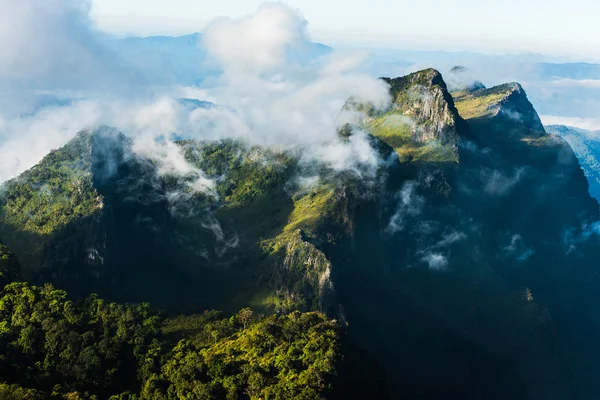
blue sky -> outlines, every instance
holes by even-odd
[[[335,45],[350,45],[374,47],[454,51],[465,50],[498,53],[531,52],[569,56],[579,59],[600,59],[600,26],[597,22],[600,6],[599,0],[507,0],[490,2],[478,0],[430,0],[426,1],[380,0],[289,0],[284,3],[300,10],[309,22],[312,35],[315,40]],[[99,28],[113,33],[134,35],[179,34],[201,31],[207,22],[219,16],[237,17],[254,12],[263,1],[245,0],[93,0],[92,14]]]

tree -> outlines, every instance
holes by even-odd
[[[253,311],[249,308],[243,308],[238,314],[240,322],[243,324],[243,329],[246,330],[247,325],[252,321],[253,315]]]

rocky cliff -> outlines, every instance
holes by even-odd
[[[458,143],[462,135],[469,135],[468,128],[457,111],[452,98],[440,73],[432,68],[403,77],[393,79],[383,78],[390,86],[390,91],[392,102],[388,110],[372,114],[365,124],[367,129],[394,149],[402,161],[429,162],[459,162]]]
[[[491,140],[517,140],[527,138],[531,139],[538,138],[544,135],[545,131],[540,119],[521,85],[517,83],[510,83],[487,89],[483,88],[472,90],[465,90],[453,92],[456,106],[460,113],[469,123],[473,129],[482,139]]]

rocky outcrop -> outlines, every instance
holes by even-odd
[[[297,230],[288,237],[285,247],[285,255],[282,261],[281,266],[288,282],[294,282],[293,287],[287,294],[293,302],[307,303],[308,309],[317,309],[325,312],[328,305],[326,303],[333,290],[333,284],[331,280],[331,262],[327,259],[326,255],[313,244],[308,242],[301,230]]]
[[[526,138],[538,138],[544,135],[545,131],[541,121],[533,106],[529,101],[525,91],[519,83],[508,83],[491,88],[472,91],[459,91],[453,93],[456,106],[460,114],[468,121],[476,135],[483,140],[518,140]]]
[[[385,79],[390,85],[393,98],[392,111],[399,112],[412,120],[412,138],[417,142],[425,144],[434,141],[438,141],[444,144],[455,146],[458,140],[458,135],[456,131],[456,121],[459,117],[440,73],[432,68],[403,77],[394,79]]]
[[[458,147],[461,136],[469,136],[468,127],[457,112],[454,102],[440,73],[433,69],[428,69],[405,76],[393,79],[383,78],[385,82],[389,84],[392,101],[388,110],[371,113],[370,117],[365,122],[365,127],[377,137],[395,149],[402,161],[429,162],[459,162]]]

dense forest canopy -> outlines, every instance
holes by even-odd
[[[7,399],[63,398],[68,399],[179,399],[183,398],[212,399],[256,399],[261,398],[284,399],[322,399],[331,391],[340,357],[340,326],[317,313],[296,313],[260,318],[247,308],[228,318],[217,312],[207,312],[201,315],[176,317],[167,320],[151,311],[149,305],[121,305],[106,302],[96,296],[78,301],[69,300],[66,293],[51,286],[36,287],[20,281],[5,285],[0,298],[0,367],[3,382],[0,387],[0,394]]]

